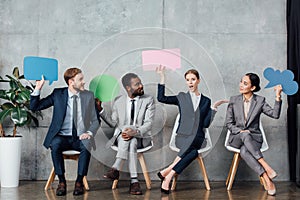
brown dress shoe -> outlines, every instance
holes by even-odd
[[[75,195],[76,196],[84,194],[84,188],[83,183],[77,182],[76,181],[74,190],[73,195]]]
[[[118,180],[119,178],[119,171],[113,168],[111,168],[106,174],[105,173],[103,177],[109,179],[114,180]]]
[[[135,195],[141,195],[142,194],[142,190],[141,190],[139,182],[135,182],[135,183],[130,184],[130,194]]]
[[[66,186],[67,188],[66,183],[62,182],[60,183],[59,183],[56,191],[56,195],[59,196],[65,196],[66,194]]]

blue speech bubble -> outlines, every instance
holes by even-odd
[[[25,79],[30,80],[41,80],[42,75],[43,75],[45,80],[49,80],[49,84],[50,86],[53,82],[58,80],[58,62],[56,59],[50,58],[37,57],[31,56],[26,56],[28,57],[24,57],[23,65],[24,71],[24,75]]]
[[[269,82],[265,88],[269,88],[280,84],[282,86],[282,90],[285,94],[290,95],[291,95],[295,94],[298,90],[298,86],[297,82],[292,79],[294,79],[294,75],[292,71],[288,70],[283,70],[285,71],[280,72],[280,70],[274,70],[273,68],[269,67],[264,70],[264,76]]]

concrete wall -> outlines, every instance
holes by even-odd
[[[111,0],[64,1],[52,0],[32,0],[28,1],[6,0],[0,2],[0,76],[11,72],[14,66],[22,67],[23,57],[28,55],[57,58],[59,62],[59,80],[50,86],[46,83],[41,96],[46,96],[56,87],[66,86],[61,75],[69,66],[82,66],[88,87],[90,80],[97,75],[104,73],[119,78],[126,72],[136,72],[142,77],[146,92],[156,97],[156,87],[159,77],[152,71],[142,71],[141,51],[148,49],[181,48],[182,69],[167,72],[167,94],[176,94],[180,91],[186,91],[183,75],[185,71],[193,66],[201,72],[202,81],[199,89],[214,101],[238,94],[239,79],[247,72],[254,72],[260,75],[262,88],[268,83],[263,77],[263,71],[268,65],[283,71],[286,67],[286,53],[285,0],[226,0],[192,0],[188,1],[178,0],[129,0],[125,1]],[[43,112],[44,117],[39,128],[20,128],[19,132],[23,135],[23,145],[22,164],[20,178],[24,180],[46,180],[52,167],[50,151],[45,149],[42,144],[52,116],[52,109]],[[154,147],[145,155],[151,178],[157,180],[156,172],[170,163],[177,154],[169,149],[168,144],[177,110],[176,106],[166,106],[156,102],[157,107],[155,124],[153,128],[154,140]],[[280,119],[276,120],[263,116],[262,119],[270,148],[264,154],[266,159],[279,175],[278,180],[289,180],[286,120],[287,100],[283,94],[283,107]],[[226,106],[222,105],[210,129],[213,145],[212,150],[203,156],[210,180],[225,180],[230,166],[233,153],[227,151],[223,145],[226,133],[224,122]],[[102,175],[113,162],[115,152],[104,147],[107,137],[113,133],[104,123],[97,135],[98,150],[93,152],[88,179],[102,180]],[[236,178],[240,180],[258,180],[257,175],[241,161]],[[180,180],[202,180],[196,161],[180,176]],[[266,96],[268,102],[273,105],[275,95],[272,89],[263,89],[259,94]],[[75,179],[76,163],[68,162],[67,178]],[[120,178],[127,179],[129,174],[123,173]],[[110,104],[106,103],[105,108],[109,109]],[[125,93],[121,87],[119,93]]]

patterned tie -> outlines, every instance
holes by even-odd
[[[130,118],[131,116],[130,125],[133,125],[134,119],[135,108],[134,101],[136,100],[132,99],[131,102],[131,113]]]
[[[73,113],[72,128],[72,137],[73,141],[77,140],[77,96],[75,95],[72,96],[73,100]]]

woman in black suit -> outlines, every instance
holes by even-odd
[[[261,132],[259,128],[260,115],[263,113],[272,118],[278,119],[280,115],[281,105],[281,93],[282,89],[280,85],[275,87],[276,95],[275,103],[273,108],[266,102],[264,97],[254,94],[254,92],[260,91],[260,80],[257,74],[249,73],[243,76],[240,82],[239,89],[241,94],[230,98],[226,116],[226,125],[231,133],[229,137],[229,145],[240,149],[240,154],[247,164],[250,167],[260,175],[263,179],[264,185],[269,195],[275,195],[276,191],[274,183],[271,180],[277,176],[275,171],[270,167],[264,159],[260,150],[263,140]]]
[[[162,181],[161,190],[164,193],[169,194],[169,184],[172,178],[175,174],[179,174],[198,156],[198,152],[205,138],[204,128],[208,128],[213,117],[216,111],[211,109],[211,100],[198,91],[198,85],[200,81],[199,73],[194,69],[189,70],[184,74],[189,91],[186,93],[181,92],[175,96],[165,96],[165,88],[164,84],[165,78],[164,72],[166,68],[161,66],[156,69],[161,78],[160,84],[158,84],[158,94],[157,98],[159,102],[176,105],[178,106],[180,114],[179,125],[177,130],[176,145],[180,150],[177,157],[171,165],[157,174]],[[214,104],[214,108],[227,101],[219,101]]]

